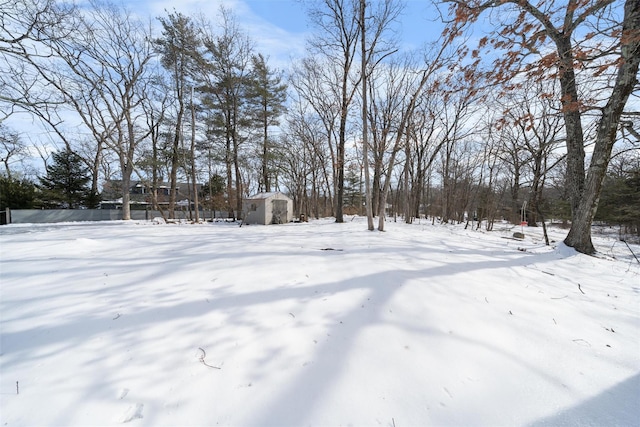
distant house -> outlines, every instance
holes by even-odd
[[[147,183],[140,181],[131,181],[129,188],[130,202],[132,209],[144,209],[152,204],[152,191]],[[107,180],[103,187],[101,208],[106,209],[122,209],[122,180]],[[176,208],[184,208],[193,207],[193,197],[191,184],[183,183],[176,183]],[[163,182],[157,184],[156,191],[158,205],[166,207],[169,203],[170,187],[169,183]],[[197,191],[202,191],[202,184],[197,184]]]
[[[279,224],[291,222],[293,218],[293,200],[287,196],[280,192],[270,192],[268,193],[259,193],[243,200],[243,222],[246,224]]]

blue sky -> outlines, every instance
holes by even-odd
[[[285,68],[292,58],[304,55],[306,37],[312,29],[309,26],[304,5],[296,0],[182,0],[178,3],[174,0],[134,0],[126,3],[140,14],[154,17],[165,15],[165,10],[175,10],[188,14],[200,12],[214,22],[221,3],[234,10],[239,23],[256,43],[257,50],[270,57],[271,62],[279,68]],[[442,26],[429,0],[405,0],[405,8],[400,21],[397,25],[402,37],[402,42],[405,49],[417,48],[426,42],[433,41],[439,36]]]
[[[283,70],[289,69],[292,59],[302,57],[305,53],[306,40],[311,31],[303,4],[296,0],[129,0],[124,4],[143,19],[151,18],[157,30],[160,26],[155,18],[166,15],[166,11],[176,10],[188,15],[202,14],[211,21],[215,22],[221,3],[233,10],[240,25],[256,43],[256,50],[269,58],[269,66]],[[409,50],[418,48],[424,43],[436,40],[441,30],[442,25],[429,0],[405,0],[406,6],[397,29],[401,35],[404,49]],[[40,141],[45,145],[50,144],[48,129],[42,129],[29,115],[17,114],[7,120],[7,124],[29,135],[24,138]]]

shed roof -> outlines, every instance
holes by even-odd
[[[284,194],[280,192],[261,192],[263,193],[258,193],[254,195],[247,198],[248,200],[267,199],[276,195],[281,195],[288,199],[289,197]]]

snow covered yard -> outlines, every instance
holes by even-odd
[[[363,218],[339,225],[327,219],[303,224],[240,227],[228,224],[178,225],[126,222],[5,226],[0,228],[1,278],[0,426],[216,426],[554,426],[628,426],[640,424],[640,267],[624,244],[603,238],[594,239],[601,257],[582,256],[556,242],[550,249],[542,244],[539,230],[525,229],[525,241],[508,239],[514,230],[488,232],[465,230],[463,226],[387,223],[386,233],[368,232]],[[560,243],[565,232],[552,236]]]

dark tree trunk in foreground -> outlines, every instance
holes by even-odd
[[[624,0],[624,17],[621,23],[616,20],[622,3],[611,0],[590,1],[568,0],[551,0],[533,3],[527,0],[446,0],[454,5],[452,11],[456,14],[448,32],[453,37],[461,34],[460,30],[466,23],[475,21],[484,10],[496,8],[506,9],[498,17],[498,27],[490,36],[482,39],[478,47],[490,46],[507,51],[492,64],[496,81],[517,83],[513,78],[522,73],[532,79],[558,79],[561,86],[561,103],[565,124],[567,151],[567,183],[572,211],[572,225],[564,243],[582,253],[593,254],[595,250],[591,238],[591,225],[596,212],[604,178],[615,142],[623,109],[636,84],[640,57],[640,0]],[[585,141],[582,126],[583,111],[596,108],[601,111],[589,167],[585,175],[585,144],[593,141]],[[605,106],[601,107],[587,98],[599,90],[610,90]],[[615,76],[614,86],[608,89],[609,80],[599,77],[606,71],[612,71]],[[524,60],[534,54],[538,55],[544,50],[550,52],[537,61],[531,62]],[[606,40],[601,44],[587,42],[595,35]],[[599,87],[588,89],[577,85],[586,81]],[[548,51],[547,39],[553,42],[554,51]]]
[[[595,252],[591,237],[591,227],[598,205],[603,183],[611,156],[624,106],[638,81],[638,72],[640,61],[640,0],[627,0],[625,4],[625,12],[623,24],[621,64],[619,68],[612,94],[604,108],[598,126],[596,139],[592,158],[580,198],[572,214],[572,226],[564,243],[580,252],[590,254]]]

